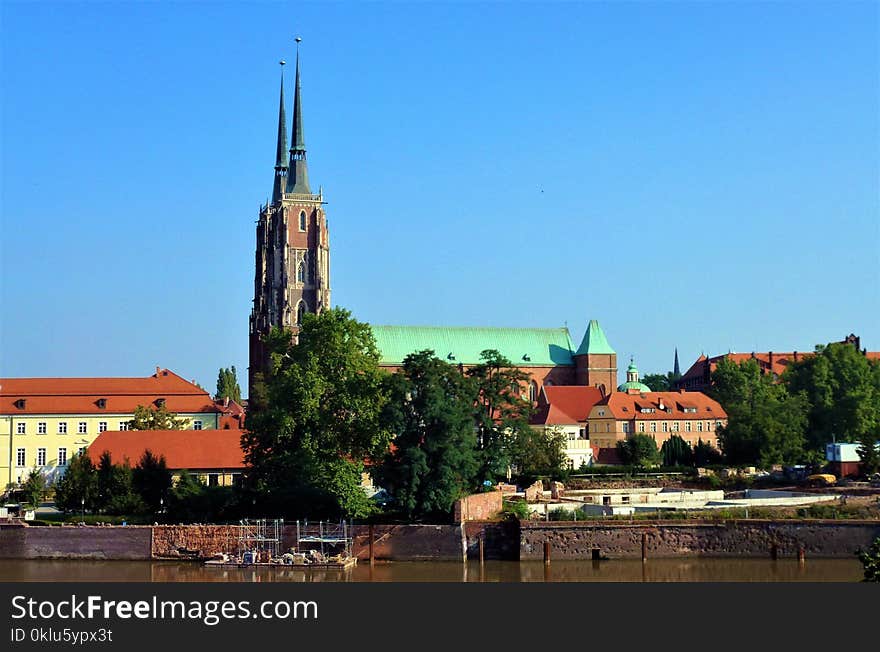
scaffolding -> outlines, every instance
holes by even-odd
[[[255,560],[266,561],[280,557],[283,523],[283,519],[244,519],[239,522],[238,546],[237,553],[243,557],[248,553],[254,553]]]
[[[351,524],[343,520],[336,523],[320,521],[316,523],[298,520],[296,525],[297,529],[297,552],[304,552],[311,550],[320,550],[322,555],[328,552],[327,548],[336,553],[344,552],[346,556],[351,556],[352,546],[352,531]]]

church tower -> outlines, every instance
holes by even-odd
[[[591,320],[580,345],[573,357],[575,364],[575,384],[595,387],[599,388],[603,395],[609,395],[617,385],[617,358],[597,320]]]
[[[282,71],[274,181],[271,201],[260,207],[256,230],[255,275],[255,292],[250,320],[249,387],[253,387],[254,375],[264,370],[267,362],[263,339],[273,326],[288,328],[297,336],[305,312],[318,313],[330,307],[329,258],[329,234],[322,193],[313,194],[309,184],[302,114],[302,100],[299,53],[297,49],[293,111],[290,150],[287,145],[283,68],[285,61],[280,61]]]

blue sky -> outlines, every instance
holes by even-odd
[[[2,375],[145,376],[158,364],[214,389],[218,367],[234,364],[246,385],[248,316],[253,292],[254,223],[259,205],[271,191],[280,58],[294,61],[293,35],[302,34],[304,119],[311,183],[323,186],[330,223],[333,303],[372,323],[569,327],[577,344],[589,319],[599,319],[624,368],[631,354],[644,372],[669,370],[675,345],[685,368],[702,352],[807,349],[855,331],[869,349],[880,350],[880,74],[878,5],[874,3],[277,3],[2,3]]]

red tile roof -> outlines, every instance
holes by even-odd
[[[533,424],[559,425],[585,422],[593,406],[603,399],[602,394],[598,388],[586,386],[555,386],[544,386],[537,410],[532,420]]]
[[[165,398],[167,410],[179,413],[219,412],[213,400],[206,391],[168,370],[157,368],[156,373],[145,378],[16,378],[0,379],[0,414],[109,414],[132,413],[138,405],[148,406],[160,398]],[[99,407],[99,399],[105,399],[105,407]]]
[[[726,419],[727,415],[719,403],[701,392],[654,392],[635,394],[615,392],[597,405],[607,406],[615,419],[622,420],[679,420]],[[696,412],[684,412],[685,408],[695,408]],[[650,412],[642,412],[643,409],[654,410]]]
[[[157,456],[164,456],[169,470],[227,470],[244,468],[244,454],[241,448],[241,431],[233,429],[223,430],[208,430],[106,431],[100,434],[88,448],[86,453],[95,464],[107,450],[115,463],[121,463],[127,459],[132,467],[137,464],[147,448]]]

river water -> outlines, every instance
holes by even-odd
[[[855,559],[807,559],[803,564],[794,559],[679,558],[647,560],[554,561],[547,567],[540,561],[487,561],[482,568],[478,562],[377,562],[372,568],[365,562],[347,571],[308,570],[279,568],[210,568],[194,562],[160,562],[49,560],[0,560],[0,581],[38,581],[177,582],[182,581],[205,582],[217,581],[244,582],[403,582],[411,581],[488,582],[747,582],[857,582],[863,578],[861,563]]]

